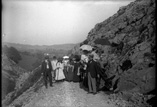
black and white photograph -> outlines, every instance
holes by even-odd
[[[1,55],[1,97],[2,107],[156,107],[156,65],[155,58],[156,60],[156,19],[155,15],[156,11],[156,4],[155,0],[2,0],[2,14],[1,19],[2,23],[1,42],[2,40]]]

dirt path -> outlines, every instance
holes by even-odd
[[[46,88],[43,86],[37,95],[27,104],[23,107],[62,107],[60,106],[69,107],[115,107],[115,105],[109,104],[107,103],[108,95],[106,95],[102,92],[99,93],[95,95],[91,94],[87,94],[87,92],[82,89],[80,89],[79,84],[80,83],[70,83],[65,81],[60,83],[56,83],[55,82],[54,87],[48,87],[48,89],[44,89]]]

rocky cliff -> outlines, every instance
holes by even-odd
[[[24,92],[29,88],[35,84],[39,79],[41,76],[40,67],[38,67],[31,72],[28,71],[24,69],[19,66],[13,61],[10,59],[3,53],[2,56],[2,104],[4,107],[8,105]]]
[[[104,71],[107,74],[108,78],[113,77],[111,86],[115,92],[120,92],[124,93],[127,92],[132,93],[136,92],[140,93],[145,94],[152,92],[154,92],[155,88],[155,51],[156,53],[155,36],[156,32],[155,7],[156,7],[155,0],[136,0],[135,2],[131,2],[129,5],[121,7],[115,14],[104,21],[95,25],[95,26],[88,34],[87,39],[80,44],[80,46],[84,44],[88,44],[96,47],[97,51],[101,58],[100,63],[103,65]],[[73,54],[75,53],[79,53],[79,48],[75,47],[73,50]],[[131,98],[131,96],[127,94],[129,96],[126,98]]]
[[[2,54],[2,100],[9,92],[13,91],[17,84],[18,80],[18,79],[22,74],[23,76],[23,73],[27,72],[27,71],[18,66],[15,62],[10,59],[4,54]]]

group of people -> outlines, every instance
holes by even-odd
[[[46,89],[48,87],[47,83],[49,79],[50,87],[53,87],[53,82],[57,81],[58,80],[64,80],[65,78],[65,76],[63,72],[64,67],[61,59],[57,59],[54,55],[53,60],[50,60],[49,55],[45,55],[45,58],[43,62],[42,61],[41,69],[43,76]]]
[[[94,59],[93,60],[94,56],[93,54],[90,54],[86,55],[81,55],[80,59],[77,55],[71,58],[63,59],[58,59],[54,56],[52,60],[51,61],[48,55],[46,55],[44,60],[42,63],[41,70],[42,70],[45,83],[45,87],[47,88],[47,81],[49,80],[50,85],[51,87],[53,86],[53,82],[62,81],[60,80],[64,81],[65,80],[69,82],[79,82],[81,87],[84,87],[88,89],[88,93],[90,94],[94,94],[94,96],[97,92],[97,79],[99,76],[98,70],[97,67],[97,63]]]

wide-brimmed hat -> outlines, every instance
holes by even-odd
[[[45,59],[49,59],[49,56],[45,56]]]
[[[63,59],[69,59],[69,56],[64,56]]]
[[[45,56],[45,59],[49,59],[49,56]]]
[[[92,51],[93,47],[90,45],[84,44],[86,45],[83,45],[79,48],[82,50]]]

